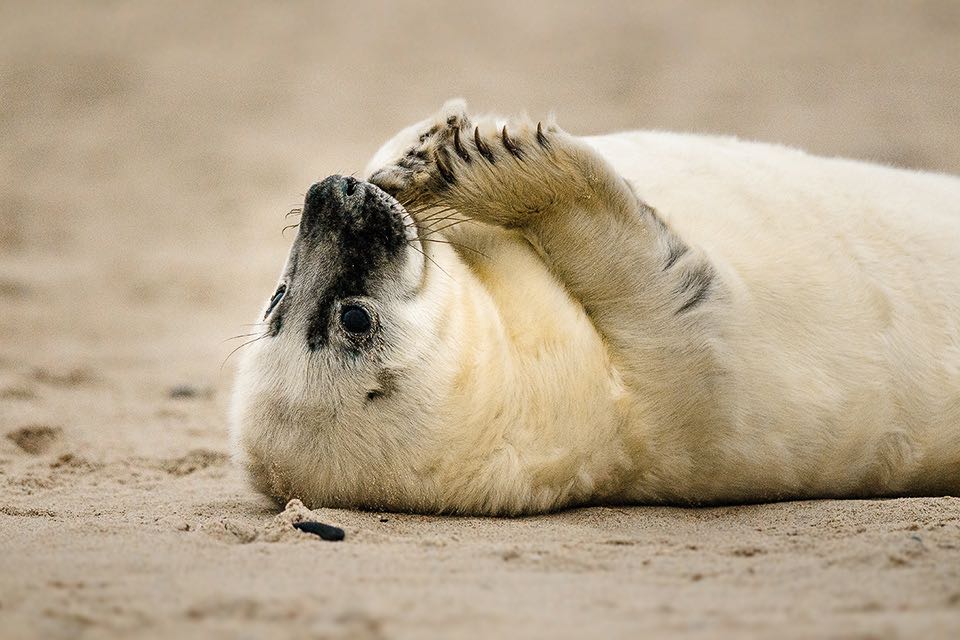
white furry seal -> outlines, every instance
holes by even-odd
[[[236,387],[232,426],[237,451],[258,489],[279,499],[299,496],[306,504],[474,514],[525,514],[590,503],[718,503],[799,498],[939,494],[960,492],[960,179],[814,156],[791,149],[730,139],[641,132],[584,138],[523,119],[471,118],[455,100],[433,118],[402,131],[376,154],[365,182],[333,175],[308,191],[296,242],[264,318],[265,335],[245,353]]]

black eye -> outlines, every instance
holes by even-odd
[[[354,334],[365,334],[371,329],[371,319],[367,311],[361,307],[354,305],[347,305],[342,308],[340,315],[340,321],[343,328],[348,332]]]
[[[283,297],[285,293],[286,289],[286,285],[281,284],[276,291],[270,300],[269,304],[264,316],[265,318],[270,315],[270,314]]]

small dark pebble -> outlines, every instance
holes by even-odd
[[[293,526],[299,530],[319,536],[321,539],[331,541],[340,541],[344,539],[345,533],[343,529],[330,525],[315,521],[304,521],[302,522],[293,523]]]
[[[168,397],[175,399],[186,399],[193,398],[199,395],[199,392],[197,388],[189,385],[179,385],[170,389],[168,393]]]

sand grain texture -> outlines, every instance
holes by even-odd
[[[226,417],[232,361],[220,364],[270,292],[291,238],[279,234],[286,214],[316,178],[359,169],[382,140],[452,96],[464,95],[477,110],[557,112],[562,126],[579,134],[640,127],[723,133],[792,144],[816,151],[960,174],[960,5],[954,2],[724,3],[534,3],[485,5],[406,3],[187,4],[0,2],[0,612],[0,638],[225,637],[369,638],[594,637],[960,638],[960,500],[953,498],[791,503],[717,509],[593,508],[517,521],[291,509],[282,514],[251,492],[228,460]],[[298,517],[343,526],[347,540],[331,544],[289,526]]]

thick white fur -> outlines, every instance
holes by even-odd
[[[960,179],[810,155],[788,148],[721,138],[642,132],[576,139],[549,123],[541,128],[526,119],[468,118],[461,102],[450,102],[435,117],[402,131],[376,154],[367,175],[416,211],[423,228],[438,228],[439,212],[470,219],[434,236],[457,244],[424,242],[426,278],[414,302],[384,302],[399,328],[390,336],[392,365],[405,371],[399,396],[372,408],[349,400],[363,393],[363,372],[340,375],[313,371],[331,365],[311,358],[294,332],[255,343],[242,362],[234,405],[233,432],[237,450],[259,488],[276,498],[301,497],[306,503],[465,513],[521,514],[595,502],[708,503],[814,497],[960,493]],[[396,162],[411,149],[420,150],[421,164]],[[474,141],[475,130],[495,162],[488,162]]]

